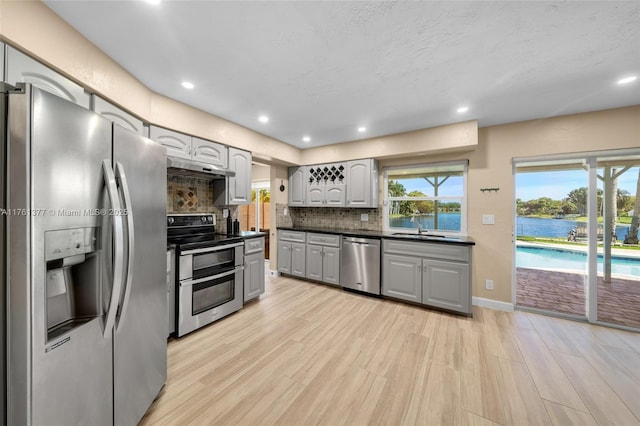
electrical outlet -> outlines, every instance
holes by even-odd
[[[225,208],[223,210],[223,218],[227,218],[229,215],[229,209]]]
[[[486,281],[485,279],[485,288],[488,290],[493,290],[494,286],[494,284],[493,280],[491,280],[487,279]]]
[[[488,225],[492,225],[495,224],[495,218],[493,214],[483,214],[482,217],[482,224]]]
[[[369,219],[369,217],[367,213],[362,213],[361,216],[361,221],[368,221]]]
[[[283,211],[283,215],[286,216],[288,216],[288,208],[285,207]]]

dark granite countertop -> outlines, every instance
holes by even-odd
[[[267,233],[266,232],[256,231],[240,231],[240,232],[239,236],[245,239],[257,238],[262,237],[267,235]]]
[[[378,238],[397,239],[409,241],[464,245],[475,245],[475,241],[470,237],[455,237],[441,236],[436,232],[418,235],[417,231],[409,232],[405,234],[399,234],[391,232],[376,231],[370,230],[362,230],[342,228],[303,227],[296,227],[278,226],[277,229],[306,232],[312,232],[368,238]]]

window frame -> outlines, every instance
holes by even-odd
[[[428,232],[449,236],[467,236],[467,200],[468,178],[468,160],[457,161],[430,163],[412,164],[408,165],[384,167],[383,170],[383,232],[412,232],[406,228],[393,227],[389,226],[389,210],[390,198],[394,201],[436,201],[449,202],[453,201],[460,202],[460,231],[428,229]],[[389,173],[398,170],[425,169],[443,167],[447,166],[462,166],[463,186],[463,194],[460,196],[434,196],[414,197],[389,197]],[[417,234],[417,224],[415,231]]]

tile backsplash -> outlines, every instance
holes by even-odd
[[[377,231],[382,230],[382,210],[378,208],[357,208],[305,207],[289,207],[285,204],[276,204],[276,221],[278,226],[312,227],[335,228],[343,228],[363,230],[373,230]],[[361,214],[368,214],[368,221],[361,221]],[[288,215],[284,217],[284,209],[288,207]]]
[[[216,231],[220,233],[226,233],[226,219],[223,218],[223,208],[229,208],[232,220],[238,218],[239,211],[238,206],[228,206],[222,207],[213,205],[213,187],[210,180],[173,175],[168,175],[167,182],[167,213],[212,213],[216,215]]]

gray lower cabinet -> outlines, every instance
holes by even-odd
[[[423,267],[422,290],[422,303],[427,305],[466,313],[470,313],[470,296],[469,265],[465,263],[461,263],[439,260],[425,259],[422,261]]]
[[[471,315],[471,283],[470,279],[471,259],[470,246],[452,245],[423,242],[410,242],[399,240],[384,239],[383,244],[383,259],[382,264],[383,270],[382,295],[458,312]]]
[[[264,255],[264,252],[252,254],[245,256],[244,285],[244,302],[248,301],[257,297],[264,293],[265,287]]]
[[[306,277],[306,255],[305,232],[281,230],[279,230],[278,241],[277,259],[278,271],[285,274],[303,277]]]
[[[306,278],[324,282],[336,285],[339,285],[340,255],[340,249],[336,247],[324,247],[319,245],[307,244],[306,249]]]
[[[245,240],[244,251],[245,251],[244,264],[244,302],[254,299],[264,293],[265,287],[265,270],[264,257],[265,237],[258,237]]]
[[[335,285],[339,285],[340,257],[340,235],[312,233],[306,233],[306,276],[307,278]]]
[[[389,254],[384,254],[383,259],[383,283],[381,292],[383,295],[413,302],[422,303],[422,259],[412,257]]]

